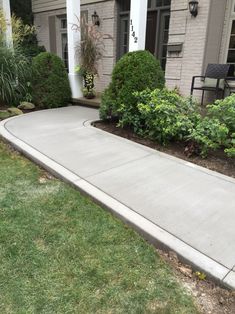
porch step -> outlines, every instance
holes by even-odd
[[[82,98],[73,99],[72,102],[75,104],[83,106],[87,106],[92,107],[99,108],[101,103],[101,99],[100,97],[96,97],[93,99],[88,99],[84,97],[80,97]]]

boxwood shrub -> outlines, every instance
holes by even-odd
[[[132,93],[142,91],[148,88],[153,91],[156,88],[163,88],[165,83],[164,74],[159,62],[149,51],[134,51],[126,54],[118,61],[114,68],[112,75],[112,80],[110,84],[103,94],[100,111],[100,116],[102,119],[113,118],[121,118],[121,112],[118,112],[123,103],[130,108],[134,112],[136,109],[136,98]]]
[[[47,52],[43,52],[33,58],[32,65],[33,76],[32,83],[32,93],[33,101],[35,105],[41,108],[52,108],[59,107],[63,106],[67,104],[71,97],[71,92],[68,77],[68,75],[63,62],[59,57],[51,53]]]

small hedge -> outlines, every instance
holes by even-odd
[[[181,96],[175,91],[170,91],[164,88],[165,89],[157,89],[153,91],[147,90],[134,93],[137,105],[134,114],[129,110],[128,105],[123,104],[119,110],[121,114],[121,118],[119,121],[118,125],[122,127],[127,126],[132,127],[135,133],[143,137],[146,137],[156,141],[164,145],[171,141],[185,139],[192,131],[200,118],[200,115],[194,103],[191,102],[190,99],[186,99]]]
[[[102,97],[100,112],[100,117],[103,119],[120,117],[121,113],[118,111],[123,103],[134,111],[136,106],[136,99],[133,93],[135,92],[142,91],[148,88],[152,90],[156,88],[163,88],[165,83],[164,74],[159,62],[149,51],[134,51],[126,54],[119,60],[114,68],[112,75],[112,80],[109,86],[105,91]]]
[[[209,118],[210,117],[218,119],[221,124],[225,125],[228,131],[228,135],[226,141],[226,142],[222,144],[226,147],[225,152],[229,157],[235,157],[235,94],[231,94],[233,95],[229,96],[222,100],[217,100],[214,104],[207,106]]]
[[[32,66],[33,73],[32,88],[32,93],[33,101],[35,105],[41,108],[54,108],[63,106],[67,104],[71,98],[71,92],[67,72],[64,65],[63,61],[57,56],[48,52],[43,52],[34,58],[33,57]]]
[[[222,100],[218,100],[212,105],[207,106],[207,111],[205,115],[200,114],[199,106],[189,98],[185,98],[181,96],[175,91],[170,91],[166,89],[157,89],[153,91],[147,90],[140,92],[133,93],[136,104],[136,111],[131,110],[128,104],[122,104],[118,111],[121,115],[117,126],[124,127],[131,127],[139,136],[151,139],[165,145],[173,141],[181,141],[185,143],[188,155],[199,154],[204,158],[211,150],[223,149],[228,157],[235,157],[235,95],[230,96]]]

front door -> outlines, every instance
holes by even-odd
[[[146,29],[146,50],[150,51],[160,62],[163,70],[165,70],[167,55],[167,47],[169,30],[170,18],[170,10],[171,0],[148,0],[147,26]],[[118,33],[119,49],[118,58],[119,58],[128,51],[129,45],[129,37],[130,15],[130,0],[117,0],[119,10],[119,18]]]
[[[170,12],[168,11],[162,11],[160,17],[160,25],[159,36],[158,47],[158,51],[157,55],[163,69],[165,70],[166,65],[167,53],[167,47],[169,35],[170,14]]]
[[[146,50],[150,51],[159,60],[163,69],[164,70],[165,70],[167,54],[167,47],[169,31],[170,14],[170,10],[162,9],[157,9],[159,10],[149,11],[147,17],[146,40]]]
[[[147,20],[146,37],[146,50],[150,51],[151,53],[155,55],[156,43],[157,25],[157,12],[153,12],[155,11],[151,12],[148,12],[147,16]]]

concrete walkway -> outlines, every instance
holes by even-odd
[[[74,185],[114,212],[120,217],[131,224],[141,232],[154,243],[175,251],[183,259],[231,288],[235,288],[235,180],[162,153],[94,128],[90,125],[89,121],[98,119],[98,110],[79,107],[69,107],[65,108],[36,112],[10,119],[0,124],[0,134],[17,148],[41,165]]]

